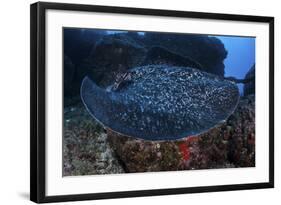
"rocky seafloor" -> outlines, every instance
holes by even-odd
[[[243,167],[251,167],[255,166],[255,95],[249,95],[241,98],[234,113],[223,123],[196,137],[191,136],[175,141],[149,141],[123,136],[110,130],[106,130],[93,119],[82,104],[81,102],[74,106],[65,107],[64,114],[63,165],[63,176],[106,174],[114,174],[128,172],[167,171],[198,169],[228,168]]]
[[[80,103],[76,106],[68,107],[64,109],[64,127],[63,150],[63,175],[66,176],[83,175],[123,173],[124,169],[121,165],[112,149],[110,147],[107,140],[107,135],[103,127],[93,120],[82,103]]]

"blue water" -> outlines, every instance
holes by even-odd
[[[252,67],[255,62],[255,38],[253,37],[242,37],[215,36],[218,38],[222,41],[225,47],[225,48],[228,52],[227,58],[224,60],[225,68],[225,77],[232,76],[240,79],[244,79],[246,74],[251,67]],[[238,84],[239,90],[242,95],[243,92],[243,84]]]

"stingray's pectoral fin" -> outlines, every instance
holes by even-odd
[[[98,121],[105,126],[108,125],[108,110],[110,110],[110,98],[109,93],[95,84],[89,77],[85,77],[82,82],[80,90],[81,99],[88,111],[92,116],[94,118]]]

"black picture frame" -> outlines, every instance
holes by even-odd
[[[208,192],[252,189],[269,188],[274,188],[274,17],[223,14],[180,11],[133,8],[102,6],[75,4],[55,3],[39,2],[31,5],[30,10],[30,62],[31,66],[30,71],[30,111],[30,199],[35,202],[39,203],[84,200],[91,200],[115,198],[148,196]],[[45,136],[46,130],[45,124],[46,108],[46,95],[45,91],[46,87],[45,75],[46,71],[45,64],[46,64],[45,53],[45,41],[46,33],[45,29],[46,21],[46,9],[74,11],[99,12],[107,13],[130,14],[160,16],[178,17],[185,18],[208,19],[241,21],[254,22],[261,22],[269,24],[269,103],[269,182],[229,185],[209,186],[186,188],[173,188],[167,189],[132,191],[100,193],[78,194],[70,195],[46,196],[46,167],[45,162],[46,140]]]

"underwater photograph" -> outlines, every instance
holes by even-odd
[[[70,28],[65,27],[63,31],[63,166],[62,176],[69,176],[169,171],[255,167],[255,37],[247,36],[233,36],[205,34],[109,30],[104,29]]]

